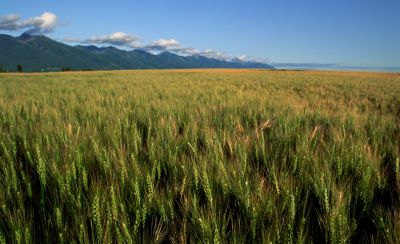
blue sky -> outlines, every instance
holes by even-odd
[[[92,40],[109,37],[112,33],[121,32],[136,38],[139,46],[150,46],[161,43],[204,51],[211,49],[232,57],[244,55],[256,58],[265,58],[274,63],[293,63],[338,64],[345,66],[358,66],[379,67],[390,66],[400,67],[400,0],[394,0],[345,0],[271,1],[232,1],[216,0],[212,1],[176,0],[140,1],[116,0],[112,1],[42,0],[35,1],[21,0],[3,0],[0,9],[0,16],[18,15],[21,21],[50,12],[57,16],[58,25],[45,34],[58,40],[73,38],[79,42],[87,44]],[[18,29],[14,31],[0,30],[0,32],[15,35],[22,33],[24,29]],[[179,42],[153,42],[161,39]]]

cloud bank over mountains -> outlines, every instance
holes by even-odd
[[[89,38],[73,38],[69,37],[62,39],[66,42],[89,45],[112,45],[124,48],[133,49],[141,49],[146,51],[155,53],[166,52],[172,52],[183,56],[194,55],[200,55],[208,58],[212,58],[229,61],[233,60],[240,61],[251,61],[265,63],[269,63],[269,60],[265,58],[255,58],[244,55],[237,57],[230,56],[223,52],[211,49],[201,50],[193,47],[183,46],[175,38],[166,39],[162,38],[158,40],[154,40],[149,44],[141,44],[140,42],[141,38],[136,35],[124,33],[125,32],[115,32],[110,34],[100,36],[94,35]],[[31,17],[24,20],[18,15],[12,14],[4,16],[0,16],[0,30],[13,31],[23,31],[29,34],[44,34],[54,32],[56,28],[60,26],[60,23],[57,16],[53,13],[49,12],[44,12],[39,16]]]
[[[149,44],[144,45],[140,43],[140,39],[138,36],[121,32],[116,32],[111,34],[98,37],[93,35],[91,38],[84,39],[74,38],[65,38],[64,41],[69,42],[82,44],[95,45],[108,45],[113,45],[126,48],[130,48],[141,49],[146,51],[155,53],[166,52],[172,52],[181,55],[185,56],[190,55],[197,55],[223,60],[229,61],[233,60],[246,61],[251,61],[264,63],[268,63],[268,59],[264,58],[256,58],[248,57],[244,55],[237,57],[230,56],[222,52],[211,49],[202,50],[192,47],[182,46],[179,41],[173,38],[167,39],[162,38],[158,40],[154,40]]]
[[[64,41],[69,42],[71,42],[83,44],[89,44],[93,45],[100,44],[106,44],[118,46],[123,47],[136,48],[140,46],[139,42],[140,38],[134,35],[130,35],[122,32],[116,32],[109,35],[98,36],[94,35],[90,38],[85,39],[73,38],[65,38]]]

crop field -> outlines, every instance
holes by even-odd
[[[279,243],[400,243],[400,74],[314,71],[211,70],[171,70],[79,72],[28,74],[0,74],[0,243]]]

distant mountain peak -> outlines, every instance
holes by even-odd
[[[173,57],[177,57],[175,56],[183,57],[179,55],[172,52],[166,51],[159,53],[158,56]]]
[[[32,38],[32,35],[28,34],[30,33],[25,32],[21,34],[18,38],[19,39],[24,40]]]
[[[29,32],[25,32],[21,34],[20,37],[30,37],[33,35],[29,34]]]
[[[159,54],[160,55],[172,55],[170,54],[176,55],[176,54],[168,51],[164,51]]]
[[[97,51],[103,49],[94,45],[76,45],[78,46],[74,46],[76,47],[87,50],[92,51]]]
[[[129,52],[141,53],[148,54],[149,54],[149,52],[143,49],[137,48],[138,49],[134,49]]]
[[[240,63],[244,62],[244,60],[237,57],[235,57],[231,59],[232,62],[236,62]]]

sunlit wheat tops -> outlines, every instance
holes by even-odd
[[[400,243],[400,78],[399,74],[337,72],[238,70],[151,70],[141,71],[26,74],[20,75],[0,74],[0,243],[300,243]]]

